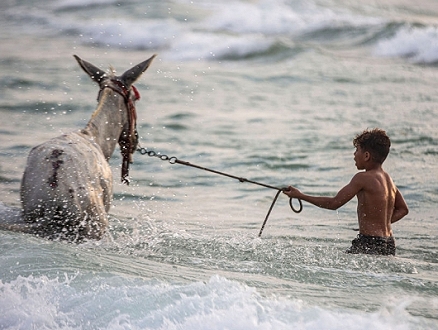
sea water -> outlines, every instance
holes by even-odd
[[[73,0],[36,2],[27,0],[8,0],[0,2],[0,188],[0,221],[20,217],[20,182],[30,148],[62,133],[84,127],[95,108],[98,89],[72,58],[73,53],[103,69],[114,67],[119,73],[157,53],[157,58],[136,84],[142,98],[137,104],[140,146],[202,166],[277,187],[293,185],[310,194],[333,196],[355,173],[352,138],[366,128],[385,128],[393,143],[385,166],[410,206],[410,214],[392,226],[398,247],[396,257],[349,255],[344,253],[357,233],[356,199],[336,211],[321,210],[307,203],[298,215],[289,209],[287,197],[279,196],[261,237],[257,234],[277,191],[135,153],[130,187],[119,183],[121,158],[117,149],[110,162],[114,172],[115,193],[110,214],[110,228],[102,240],[74,244],[47,240],[25,234],[0,230],[0,329],[438,329],[437,173],[438,141],[437,97],[438,79],[438,5],[432,1],[395,0],[354,2],[344,0],[194,1],[153,1]]]

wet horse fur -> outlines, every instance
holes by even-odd
[[[131,131],[128,104],[135,101],[139,96],[132,85],[149,66],[155,56],[135,66],[119,76],[115,76],[113,72],[106,73],[90,63],[83,60],[75,55],[75,58],[81,67],[100,87],[97,107],[85,128],[81,130],[56,137],[35,147],[30,151],[21,184],[22,215],[26,225],[24,231],[36,233],[40,236],[80,241],[85,238],[100,239],[108,225],[108,213],[111,204],[113,191],[113,176],[108,162],[120,140],[129,138],[135,146],[136,140]],[[134,145],[130,151],[130,158],[135,150]]]

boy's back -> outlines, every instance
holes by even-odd
[[[357,194],[358,203],[357,210],[359,228],[359,232],[364,235],[384,237],[392,236],[391,222],[395,201],[397,189],[394,184],[391,178],[386,172],[381,169],[376,169],[358,173],[355,177],[362,182],[363,188]]]

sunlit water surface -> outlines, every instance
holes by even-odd
[[[114,170],[115,194],[110,216],[110,227],[103,240],[73,244],[46,240],[26,234],[0,231],[0,329],[438,329],[437,175],[438,123],[436,116],[438,77],[438,7],[433,1],[370,1],[366,2],[285,0],[253,1],[148,1],[72,0],[43,2],[10,0],[0,3],[0,70],[1,74],[0,105],[0,217],[3,221],[20,215],[19,188],[28,150],[54,136],[84,127],[94,109],[98,88],[78,66],[72,55],[76,54],[102,68],[115,67],[119,73],[157,52],[158,57],[136,85],[142,97],[137,104],[139,133],[143,147],[202,166],[278,187],[292,184],[311,194],[332,195],[355,174],[352,139],[365,128],[381,127],[389,133],[393,145],[385,166],[404,195],[411,213],[393,227],[398,246],[397,257],[354,256],[343,253],[357,233],[356,200],[336,211],[321,210],[306,203],[301,214],[292,213],[284,196],[279,196],[261,238],[256,237],[276,191],[137,153],[131,169],[132,182],[129,187],[119,183],[121,158],[117,150],[110,162]]]

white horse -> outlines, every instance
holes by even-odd
[[[85,238],[101,239],[108,224],[107,212],[109,211],[113,192],[113,176],[108,162],[118,142],[123,157],[122,170],[122,181],[128,184],[129,164],[137,147],[138,138],[136,130],[136,119],[135,102],[140,96],[133,84],[150,65],[155,55],[125,72],[120,76],[115,76],[113,70],[107,73],[74,55],[80,66],[100,87],[97,107],[88,123],[84,129],[54,138],[34,148],[30,151],[21,184],[21,200],[23,208],[23,218],[27,225],[28,231],[34,232],[41,236],[79,241]]]

